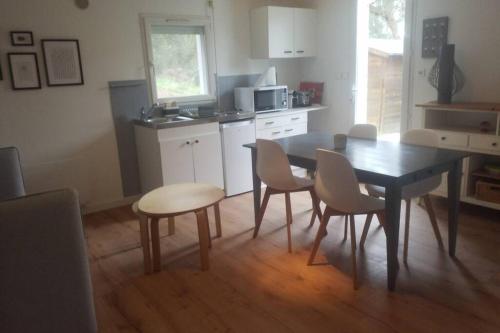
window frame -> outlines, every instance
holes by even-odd
[[[215,93],[215,78],[216,74],[214,37],[211,18],[207,16],[181,16],[159,15],[142,15],[144,33],[145,49],[145,67],[152,99],[154,103],[169,103],[176,102],[177,104],[188,103],[197,103],[212,102],[216,100]],[[202,59],[206,69],[205,71],[207,90],[207,94],[190,96],[182,96],[162,98],[157,97],[156,78],[154,67],[152,43],[151,33],[153,25],[178,26],[195,26],[204,28],[204,33],[201,44],[204,51],[202,55]]]

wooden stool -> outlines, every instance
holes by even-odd
[[[217,234],[219,238],[222,234],[221,229],[219,203],[225,196],[224,192],[220,188],[206,184],[184,183],[186,184],[176,184],[163,187],[153,190],[142,197],[137,204],[137,212],[140,223],[141,243],[143,247],[145,271],[147,274],[151,272],[151,259],[149,245],[149,229],[151,229],[151,239],[153,263],[152,264],[152,270],[156,272],[160,271],[161,261],[159,235],[159,219],[164,218],[168,218],[169,224],[169,233],[174,230],[174,217],[180,215],[193,212],[196,213],[200,246],[200,250],[201,266],[202,270],[208,270],[209,266],[208,250],[211,246],[211,241],[208,221],[207,208],[214,205]]]

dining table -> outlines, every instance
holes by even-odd
[[[412,145],[389,141],[363,139],[348,137],[345,149],[334,149],[333,133],[313,132],[305,134],[274,140],[279,143],[287,155],[291,165],[312,171],[316,170],[316,149],[323,149],[331,150],[344,155],[350,162],[360,183],[377,185],[385,188],[385,219],[387,262],[387,286],[390,291],[395,290],[397,275],[399,267],[398,256],[400,217],[402,194],[403,187],[443,173],[447,173],[448,205],[448,252],[451,257],[455,257],[459,216],[460,195],[463,160],[471,154],[463,151]],[[243,146],[251,149],[253,182],[253,194],[255,223],[257,223],[261,202],[261,181],[256,171],[257,153],[256,143],[251,143]]]

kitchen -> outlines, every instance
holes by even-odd
[[[0,215],[2,284],[9,285],[0,301],[0,310],[7,319],[0,321],[0,331],[82,332],[313,331],[497,331],[499,253],[498,184],[500,109],[497,99],[497,69],[498,3],[494,0],[465,1],[395,0],[153,0],[65,1],[5,0],[0,5]],[[406,71],[389,82],[404,83],[399,118],[390,122],[402,128],[386,142],[379,125],[360,119],[360,21],[368,14],[364,23],[381,35],[392,33],[380,25],[379,8],[408,21],[400,32],[401,48],[392,48],[393,42],[369,50],[380,67],[389,59]],[[455,51],[453,78],[466,79],[454,85],[453,103],[430,103],[442,94],[429,80],[450,62],[423,54],[427,21],[436,19],[449,30],[448,41]],[[369,90],[390,96],[379,103],[367,98],[368,104],[380,106],[379,122],[384,122],[384,102],[397,100],[391,86],[377,85],[365,82]]]

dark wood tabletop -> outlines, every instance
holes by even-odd
[[[394,142],[376,141],[352,138],[348,138],[346,149],[335,150],[333,143],[333,133],[309,133],[301,135],[276,140],[282,147],[287,155],[291,165],[300,167],[310,170],[316,170],[316,149],[320,148],[339,152],[345,156],[351,163],[360,182],[385,187],[385,218],[387,245],[388,287],[390,291],[395,289],[397,273],[399,268],[398,255],[399,233],[402,188],[406,185],[412,184],[427,178],[447,172],[448,200],[448,250],[451,257],[455,256],[457,234],[458,230],[460,192],[462,173],[462,161],[471,153],[452,150],[411,145]],[[251,148],[252,154],[254,209],[256,223],[260,211],[261,191],[261,182],[256,172],[256,144],[248,144],[243,146]]]

